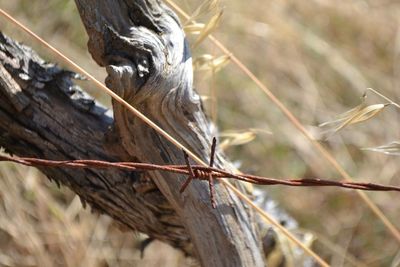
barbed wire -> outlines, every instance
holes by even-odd
[[[0,162],[12,162],[33,167],[56,167],[79,168],[84,168],[107,169],[112,168],[133,171],[161,171],[185,175],[189,177],[180,188],[180,192],[183,193],[189,184],[194,180],[205,180],[209,182],[210,198],[211,204],[215,209],[215,196],[214,179],[218,179],[225,178],[238,180],[258,185],[281,185],[295,187],[337,187],[369,191],[396,191],[400,192],[400,186],[384,185],[375,183],[363,182],[335,181],[317,178],[309,179],[282,179],[272,178],[248,174],[236,174],[219,168],[213,167],[216,143],[216,139],[214,137],[211,149],[210,163],[208,167],[201,165],[195,165],[191,164],[187,153],[183,150],[186,165],[161,165],[148,163],[130,162],[113,162],[97,160],[49,160],[45,159],[0,155]]]

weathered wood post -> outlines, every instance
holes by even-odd
[[[107,85],[205,161],[209,161],[210,145],[213,134],[210,130],[210,125],[202,109],[199,95],[192,88],[192,63],[189,47],[179,21],[175,14],[160,1],[150,0],[133,1],[97,0],[75,0],[89,36],[88,48],[96,63],[107,68],[108,76],[106,80]],[[208,186],[206,182],[194,181],[182,196],[178,190],[186,177],[151,171],[150,176],[179,216],[195,248],[196,254],[203,266],[264,266],[259,240],[248,208],[231,192],[217,183],[216,191],[217,208],[213,209],[210,204]],[[162,164],[184,163],[182,151],[166,140],[119,104],[114,102],[115,128],[128,156],[126,160],[138,159],[143,162]],[[231,168],[221,155],[217,154],[216,165],[223,168]]]
[[[161,164],[184,164],[182,152],[116,103],[113,104],[114,116],[73,83],[76,74],[44,61],[30,48],[14,42],[0,32],[0,146],[10,153],[20,156],[58,160],[73,159],[96,159],[110,161],[138,161]],[[168,243],[181,250],[188,256],[196,257],[203,266],[264,266],[264,254],[269,254],[275,243],[270,230],[263,238],[257,231],[257,224],[248,207],[222,185],[216,184],[216,209],[211,209],[208,186],[204,181],[193,181],[183,195],[178,192],[186,177],[156,172],[139,173],[108,169],[39,168],[41,171],[59,184],[66,185],[79,195],[84,205],[88,203],[95,211],[107,214],[115,220],[131,229]],[[89,49],[96,62],[108,70],[107,85],[159,125],[207,163],[209,159],[211,138],[215,136],[203,111],[199,97],[192,87],[192,68],[189,48],[177,16],[159,0],[75,0],[89,36]],[[218,151],[215,166],[231,170],[229,162]],[[270,211],[283,222],[294,222],[272,204]],[[264,243],[265,252],[261,248],[262,238]]]

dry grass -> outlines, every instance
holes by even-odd
[[[396,1],[343,1],[339,2],[322,0],[306,1],[237,1],[223,1],[224,13],[216,35],[268,85],[316,136],[323,137],[317,125],[323,122],[333,120],[335,116],[359,104],[361,96],[367,87],[372,87],[395,101],[399,98],[400,70],[400,4]],[[59,190],[45,180],[36,170],[2,164],[0,170],[0,265],[11,266],[128,266],[144,264],[135,248],[137,237],[119,232],[108,218],[94,215],[82,209],[72,193],[63,188]],[[202,95],[210,96],[210,87],[218,97],[218,126],[222,131],[256,129],[256,139],[243,145],[227,148],[227,152],[233,160],[240,162],[242,170],[277,177],[315,177],[334,178],[338,176],[318,154],[256,87],[232,65],[228,65],[211,78],[211,73],[196,72],[197,86]],[[276,187],[267,190],[298,219],[303,227],[319,233],[320,239],[334,243],[315,241],[315,250],[334,266],[352,266],[344,259],[346,252],[367,266],[399,266],[398,244],[353,192],[339,189],[299,189]],[[388,107],[373,119],[346,127],[323,142],[353,177],[382,183],[400,184],[398,158],[360,149],[379,146],[399,139],[399,111],[392,107]],[[104,79],[104,72],[91,61],[85,47],[86,37],[72,1],[52,1],[36,0],[33,4],[25,0],[11,1],[1,0],[0,5],[92,72],[100,79]],[[396,225],[400,216],[396,193],[370,193],[369,195]],[[219,57],[221,53],[207,41],[196,48],[195,57],[206,53]],[[43,55],[48,54],[10,26],[5,26],[5,33],[34,46]],[[198,2],[186,0],[180,3],[187,10],[194,10]],[[369,104],[382,103],[382,99],[369,95]],[[210,16],[199,17],[206,23]],[[265,134],[264,130],[270,131],[273,135]]]
[[[170,247],[159,242],[152,242],[141,257],[139,247],[142,236],[124,232],[115,225],[109,217],[90,213],[89,209],[83,209],[80,200],[70,191],[64,188],[61,190],[51,183],[35,169],[7,164],[2,164],[0,171],[0,266],[92,266],[186,266],[187,264],[181,255]],[[152,251],[157,251],[159,258],[153,258]]]

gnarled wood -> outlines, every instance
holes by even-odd
[[[199,95],[192,88],[192,63],[188,45],[178,19],[161,1],[149,0],[142,1],[88,0],[75,0],[89,36],[89,50],[98,64],[106,67],[108,74],[106,82],[108,86],[206,162],[209,160],[210,142],[213,136],[209,123],[203,112]],[[216,188],[217,209],[213,209],[210,204],[208,185],[205,181],[194,181],[182,196],[179,192],[180,186],[186,177],[158,172],[152,172],[150,176],[181,218],[190,236],[200,260],[203,266],[264,266],[260,246],[261,242],[254,227],[254,221],[249,210],[237,197],[234,193],[217,183]],[[114,115],[117,132],[127,153],[143,162],[150,162],[160,164],[171,164],[184,163],[182,152],[119,104],[114,102]],[[217,152],[216,165],[226,169],[231,168],[221,154]]]
[[[139,161],[166,164],[184,163],[182,152],[165,140],[118,104],[114,103],[114,118],[91,98],[72,83],[72,78],[77,78],[76,74],[63,70],[52,64],[47,64],[30,49],[13,42],[0,33],[0,145],[9,152],[17,155],[51,159],[96,159],[114,161]],[[231,192],[217,183],[217,209],[213,210],[210,204],[208,186],[205,182],[194,181],[183,195],[179,194],[179,189],[185,177],[151,171],[151,179],[143,174],[114,170],[51,168],[40,168],[49,178],[69,187],[96,210],[109,215],[122,224],[179,248],[187,254],[198,258],[204,266],[264,266],[261,245],[261,240],[268,255],[274,244],[272,230],[262,238],[258,234],[255,220],[247,207]],[[107,85],[123,97],[203,159],[208,162],[211,138],[215,135],[202,109],[200,99],[192,87],[192,69],[189,49],[178,20],[174,14],[159,1],[75,0],[90,38],[89,49],[95,60],[108,71]],[[268,212],[287,224],[292,224],[292,220],[268,201]],[[219,151],[215,162],[218,167],[232,169]]]
[[[63,70],[53,64],[47,64],[31,49],[14,42],[0,33],[0,146],[5,148],[7,152],[20,156],[62,160],[69,159],[95,159],[111,161],[121,161],[125,158],[120,141],[112,139],[108,132],[114,120],[107,111],[73,83],[74,73]],[[142,174],[115,170],[48,168],[39,168],[50,179],[69,187],[80,196],[83,203],[88,203],[95,210],[109,215],[122,224],[133,230],[142,232],[152,237],[166,242],[182,250],[188,255],[194,255],[189,236],[183,226],[180,218],[152,181]],[[108,147],[113,147],[113,153]]]

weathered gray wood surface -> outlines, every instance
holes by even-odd
[[[30,49],[14,42],[0,34],[0,146],[15,155],[52,159],[95,159],[115,161],[137,161],[167,164],[183,163],[183,153],[114,102],[114,118],[91,98],[72,83],[75,74],[45,62]],[[178,191],[185,177],[154,172],[148,174],[111,170],[52,168],[40,168],[49,178],[69,187],[96,210],[109,215],[125,226],[166,242],[199,259],[203,266],[264,266],[260,240],[267,241],[262,245],[270,252],[273,234],[262,237],[257,231],[255,220],[246,206],[234,195],[217,183],[217,209],[213,210],[210,205],[208,186],[205,182],[194,181],[182,196]],[[90,38],[89,49],[97,63],[108,69],[107,85],[144,113],[204,160],[208,161],[212,132],[201,106],[200,99],[192,87],[192,70],[190,53],[178,20],[174,14],[158,1],[148,1],[75,0]],[[288,224],[294,222],[268,201],[269,211]],[[219,152],[215,165],[228,169],[232,168]]]
[[[69,159],[94,159],[114,161],[122,161],[125,157],[120,142],[113,142],[113,136],[108,134],[114,119],[89,96],[73,84],[74,73],[63,70],[53,64],[47,64],[30,48],[17,44],[0,33],[0,146],[5,148],[7,152],[20,156],[62,160]],[[133,230],[142,232],[179,248],[189,255],[194,255],[189,236],[176,213],[151,180],[141,174],[115,170],[48,168],[39,168],[43,173],[56,182],[68,186],[95,210],[109,215],[122,224]]]
[[[192,88],[192,63],[189,47],[178,19],[174,13],[159,1],[151,0],[142,1],[88,0],[75,0],[89,36],[89,50],[96,62],[107,69],[108,75],[106,82],[108,86],[169,133],[206,162],[209,162],[210,144],[213,134],[210,130],[210,125],[202,109],[200,97]],[[208,185],[205,181],[194,181],[182,196],[179,192],[180,186],[186,178],[178,175],[152,172],[150,176],[181,218],[190,236],[198,256],[203,266],[264,266],[260,243],[250,211],[238,198],[234,193],[217,183],[216,188],[217,209],[213,209],[210,204]],[[129,157],[125,160],[137,158],[141,161],[162,164],[184,163],[182,152],[119,104],[114,102],[114,115],[117,132]],[[215,165],[227,169],[231,168],[218,152]]]
[[[52,64],[47,64],[30,49],[12,42],[8,37],[0,35],[0,145],[8,152],[21,156],[63,160],[68,159],[97,159],[114,161],[137,160],[137,158],[125,152],[126,145],[120,142],[119,137],[111,133],[113,118],[106,114],[106,110],[73,84],[74,73],[63,70]],[[187,254],[196,257],[191,238],[184,226],[185,218],[180,217],[152,181],[143,175],[115,170],[52,168],[40,168],[43,173],[56,182],[68,186],[95,210],[109,215],[122,224],[133,230],[140,231],[183,250]],[[195,229],[196,233],[212,242],[215,234],[209,226],[215,220],[212,215],[207,215],[202,219],[203,229]],[[218,261],[229,243],[211,245],[218,255],[214,255]],[[208,189],[204,186],[204,194],[197,204],[210,208]],[[226,257],[225,264],[215,263],[206,266],[218,266],[229,265],[230,257]],[[210,212],[212,214],[234,208],[226,206]],[[199,208],[194,212],[204,212],[204,208]],[[183,195],[182,200],[187,202],[188,196]],[[218,194],[218,203],[221,204],[221,194]],[[229,232],[229,225],[222,231]],[[178,189],[181,183],[175,183]],[[177,177],[166,177],[171,180]],[[257,247],[256,253],[260,253]]]

